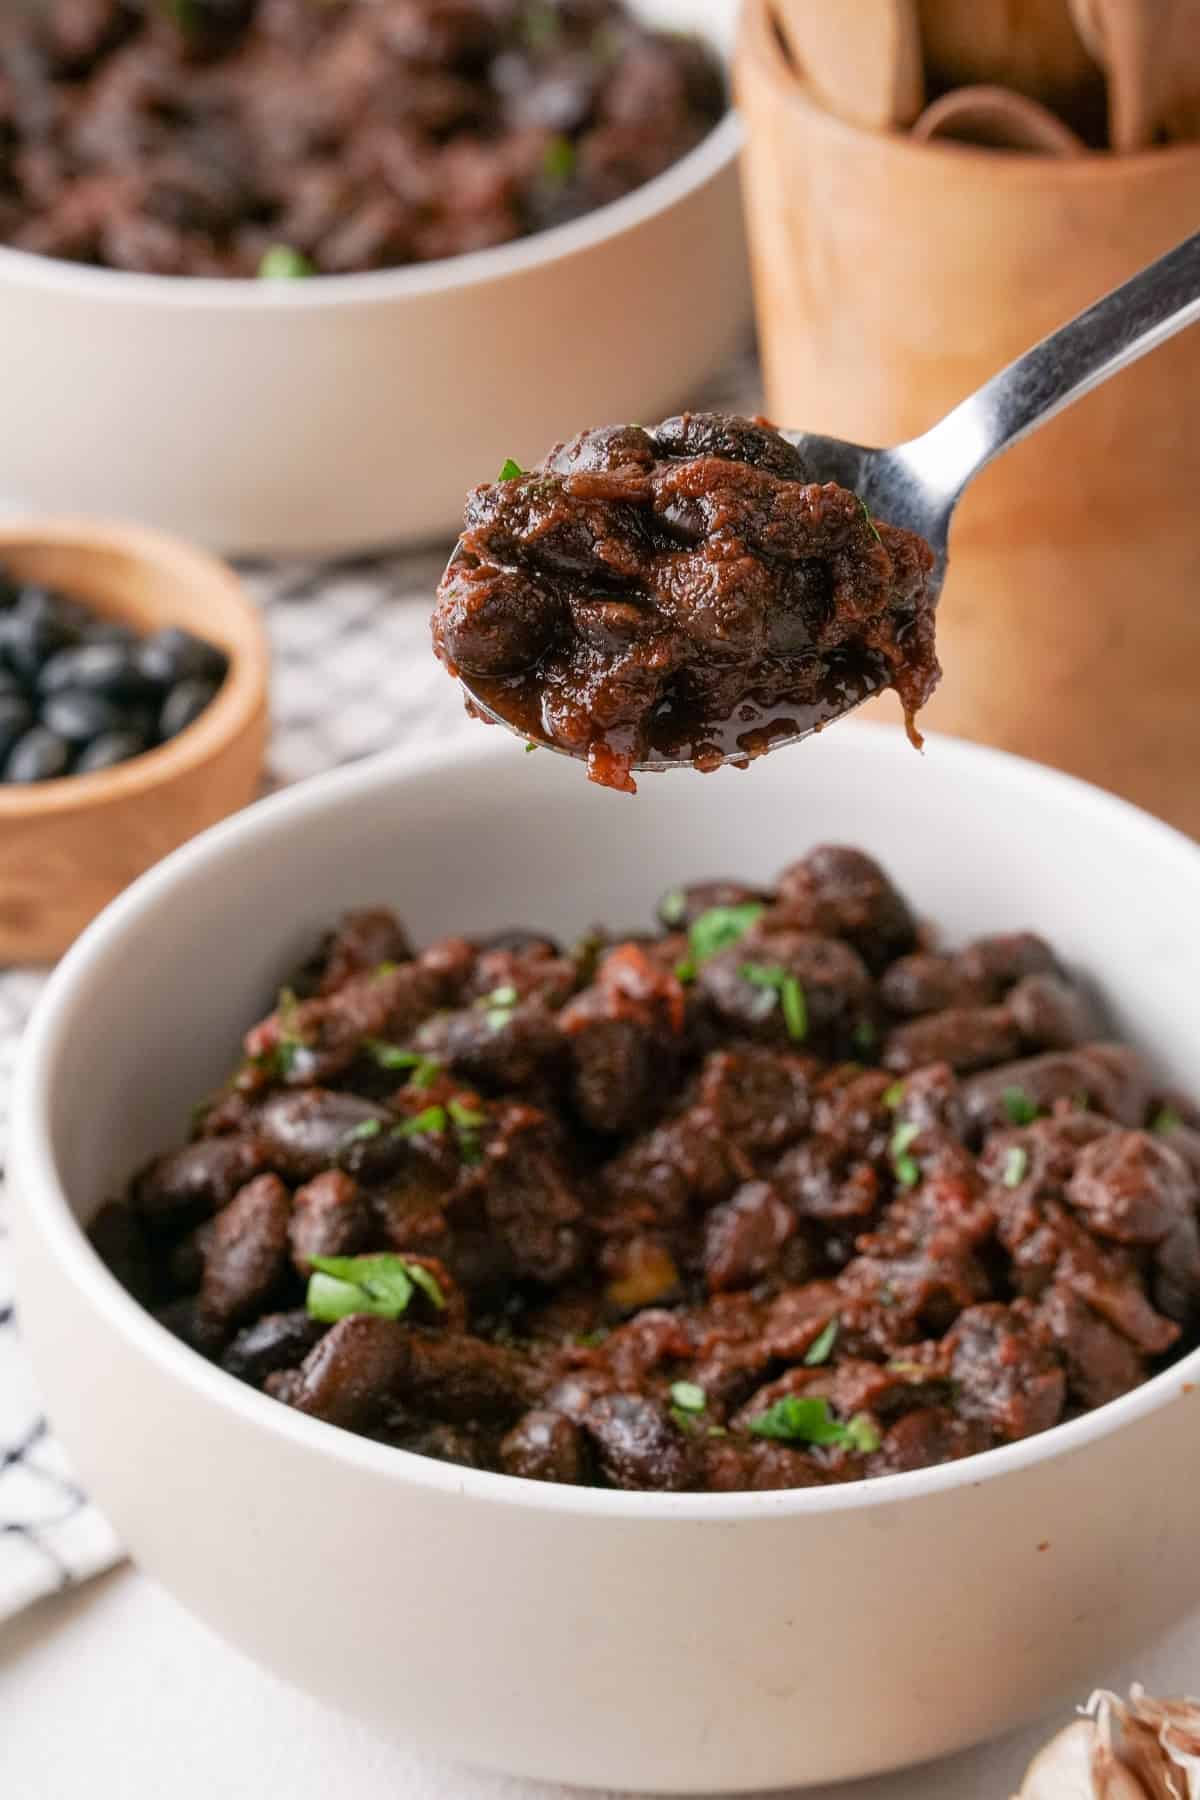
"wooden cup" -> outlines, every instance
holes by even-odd
[[[139,874],[193,835],[253,800],[258,788],[267,733],[269,653],[261,616],[231,569],[199,550],[147,529],[82,520],[38,520],[0,525],[0,564],[17,578],[58,589],[104,617],[122,621],[142,635],[168,625],[180,626],[221,647],[229,657],[229,672],[208,708],[174,740],[109,770],[24,786],[0,786],[0,963],[48,961],[62,953],[94,915]],[[187,920],[181,920],[180,954],[187,954]]]
[[[880,445],[917,435],[1023,350],[1195,229],[1200,220],[1200,146],[1181,145],[1123,157],[1097,153],[1062,159],[914,142],[905,135],[864,132],[822,111],[790,71],[763,0],[745,0],[737,69],[739,99],[749,127],[744,172],[769,412],[780,423]],[[1185,333],[1095,391],[996,462],[971,486],[956,516],[938,628],[945,680],[921,723],[1010,749],[1090,778],[1200,836],[1200,364],[1200,330]],[[888,699],[871,709],[896,715]]]

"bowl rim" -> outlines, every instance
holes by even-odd
[[[671,1523],[685,1520],[710,1523],[848,1512],[931,1498],[1010,1477],[1077,1451],[1200,1390],[1200,1348],[1115,1401],[1037,1435],[953,1462],[829,1487],[725,1494],[663,1494],[562,1486],[438,1462],[303,1415],[230,1376],[176,1339],[125,1291],[96,1255],[71,1208],[58,1174],[49,1116],[55,1065],[74,1012],[144,917],[175,897],[194,872],[252,844],[265,827],[301,830],[309,817],[443,770],[476,775],[505,751],[494,739],[472,747],[453,741],[380,754],[285,789],[202,833],[139,878],[89,925],[52,974],[26,1031],[18,1059],[12,1109],[12,1170],[18,1199],[62,1273],[134,1352],[207,1403],[312,1455],[345,1464],[365,1475],[463,1500],[520,1507],[539,1513]],[[1013,785],[1054,795],[1073,812],[1077,830],[1114,828],[1132,856],[1141,849],[1176,862],[1185,878],[1200,884],[1200,845],[1128,802],[1074,777],[1004,751],[931,732],[927,745],[964,782]],[[841,726],[842,741],[870,760],[903,754],[906,739],[898,726],[853,720]]]
[[[144,795],[164,787],[202,766],[243,735],[265,706],[269,680],[270,656],[263,619],[231,565],[181,539],[146,527],[71,517],[29,517],[0,521],[0,560],[21,547],[75,550],[125,556],[154,571],[168,600],[179,572],[186,572],[194,587],[206,589],[214,618],[231,622],[236,642],[230,651],[228,670],[211,702],[198,717],[176,737],[110,769],[18,787],[0,786],[0,824],[79,813]],[[162,625],[172,623],[169,604],[164,609]]]
[[[66,294],[89,303],[162,305],[174,309],[272,313],[284,309],[305,311],[397,303],[487,286],[556,264],[617,239],[661,217],[735,167],[743,142],[742,122],[730,98],[728,110],[700,142],[667,169],[624,196],[592,209],[581,217],[510,242],[428,262],[350,274],[318,274],[300,281],[261,281],[238,277],[178,276],[114,270],[0,245],[0,298],[6,288]],[[728,63],[719,34],[708,31],[706,36]]]

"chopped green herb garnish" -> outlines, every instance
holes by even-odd
[[[1158,1112],[1151,1124],[1151,1130],[1158,1135],[1167,1135],[1183,1126],[1184,1122],[1180,1114],[1172,1107],[1164,1105]]]
[[[808,1020],[805,996],[799,981],[780,966],[747,963],[741,965],[740,974],[752,985],[778,994],[786,1027],[791,1038],[796,1041],[803,1041],[807,1033]]]
[[[1028,1171],[1029,1157],[1027,1150],[1020,1146],[1012,1146],[1007,1150],[1002,1177],[1003,1184],[1008,1188],[1014,1189],[1020,1185]]]
[[[395,961],[386,960],[376,965],[371,972],[371,980],[378,981],[385,979],[397,970],[399,965]]]
[[[1039,1108],[1025,1090],[1018,1086],[1011,1086],[1003,1090],[1001,1098],[1004,1111],[1008,1119],[1012,1124],[1020,1126],[1027,1125],[1036,1120],[1039,1114]]]
[[[525,474],[525,470],[513,458],[507,458],[502,466],[497,479],[501,482],[507,482],[518,479]]]
[[[476,1005],[485,1010],[487,1021],[491,1029],[498,1030],[507,1025],[519,1000],[519,994],[514,986],[506,984],[496,988],[476,1001]]]
[[[536,751],[539,746],[533,742],[526,742],[524,749],[524,753],[527,755]]]
[[[370,1140],[380,1135],[383,1129],[383,1122],[378,1118],[366,1118],[347,1130],[342,1136],[339,1142],[339,1150],[347,1148],[357,1142]]]
[[[315,273],[314,264],[299,251],[290,246],[279,244],[270,247],[264,254],[260,262],[257,273],[260,280],[294,280],[307,278]]]
[[[882,1105],[889,1110],[896,1110],[903,1101],[905,1084],[903,1080],[896,1080],[883,1093],[881,1097]]]
[[[694,960],[685,957],[676,963],[674,971],[677,979],[685,985],[695,982],[697,966]]]
[[[514,985],[504,985],[496,988],[484,997],[481,1003],[488,1007],[513,1007],[518,1001],[518,992]]]
[[[902,1185],[908,1187],[915,1186],[920,1178],[920,1169],[914,1158],[908,1153],[911,1145],[920,1134],[920,1125],[915,1122],[909,1121],[898,1125],[892,1134],[889,1147],[896,1176]]]
[[[446,1303],[438,1282],[426,1268],[396,1255],[386,1253],[353,1257],[312,1257],[306,1304],[310,1316],[328,1324],[357,1313],[393,1319],[398,1318],[407,1310],[414,1287],[420,1288],[437,1308],[442,1309]]]
[[[827,1362],[836,1341],[840,1327],[840,1320],[836,1316],[830,1320],[811,1344],[805,1354],[803,1359],[806,1366],[815,1367]]]
[[[457,1100],[452,1099],[447,1103],[446,1111],[455,1125],[461,1129],[475,1129],[488,1123],[485,1114]]]
[[[408,1137],[424,1135],[440,1135],[446,1131],[448,1122],[445,1108],[440,1105],[432,1105],[393,1128],[391,1135],[398,1137]]]
[[[710,1425],[707,1429],[706,1435],[710,1438],[723,1438],[729,1435],[725,1427]]]
[[[866,1413],[858,1413],[851,1418],[846,1427],[847,1446],[863,1454],[873,1453],[880,1448],[881,1439],[875,1424]]]
[[[364,1040],[364,1048],[380,1068],[392,1071],[411,1070],[410,1086],[420,1089],[428,1088],[438,1080],[442,1072],[441,1064],[435,1059],[416,1051],[412,1051],[375,1039],[369,1038]]]
[[[677,887],[667,892],[662,898],[659,905],[659,915],[664,924],[670,927],[677,927],[683,923],[687,910],[687,898],[684,890]]]
[[[576,148],[569,137],[561,134],[549,139],[543,155],[542,168],[545,179],[555,186],[565,185],[571,178],[575,170],[578,158]]]
[[[878,530],[870,510],[865,501],[859,495],[859,501],[867,526],[878,543],[882,546],[883,541]]]
[[[912,1361],[900,1359],[889,1361],[885,1367],[891,1372],[922,1379],[929,1373],[924,1366]]]
[[[867,1415],[858,1413],[845,1425],[833,1416],[828,1399],[788,1395],[777,1401],[749,1423],[749,1430],[755,1435],[781,1441],[840,1446],[866,1452],[879,1447],[878,1433]]]
[[[856,1049],[865,1054],[869,1053],[876,1045],[878,1037],[877,1028],[871,1020],[859,1020],[853,1031],[853,1041]]]
[[[706,961],[712,956],[738,942],[763,914],[765,907],[762,902],[746,902],[732,906],[711,908],[694,920],[689,930],[689,941],[693,961],[698,965]]]
[[[446,1302],[440,1284],[430,1270],[420,1263],[406,1262],[405,1266],[409,1279],[424,1293],[434,1306],[441,1310],[445,1308]]]
[[[704,1388],[690,1381],[677,1381],[671,1385],[669,1392],[673,1405],[685,1413],[696,1414],[703,1412],[707,1404],[707,1397]]]
[[[574,1341],[579,1347],[593,1348],[597,1347],[603,1343],[609,1335],[609,1328],[601,1326],[577,1336]]]

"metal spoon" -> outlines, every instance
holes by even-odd
[[[1200,319],[1200,235],[1196,233],[1015,360],[921,436],[893,448],[870,448],[818,434],[785,431],[819,481],[833,481],[861,495],[873,516],[918,532],[934,549],[933,589],[939,592],[945,577],[949,528],[954,509],[966,486],[993,458],[1102,382]],[[828,707],[772,740],[771,748],[800,740],[884,689],[885,680],[863,671]],[[459,679],[479,714],[515,730],[496,708],[503,684]],[[646,770],[691,766],[685,757],[651,757],[636,766]],[[731,747],[723,761],[745,761],[745,751]],[[574,753],[539,736],[548,748]]]

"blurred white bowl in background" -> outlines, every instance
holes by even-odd
[[[733,113],[673,169],[623,199],[564,226],[495,249],[394,271],[268,283],[145,276],[84,267],[0,247],[0,335],[5,365],[5,428],[0,437],[0,497],[33,511],[125,515],[233,552],[335,554],[454,534],[467,488],[493,477],[506,456],[535,461],[557,440],[596,422],[655,420],[689,402],[733,347],[749,315],[749,288],[737,174],[741,127]],[[669,26],[701,30],[726,52],[731,43],[737,0],[630,0],[632,11]]]

